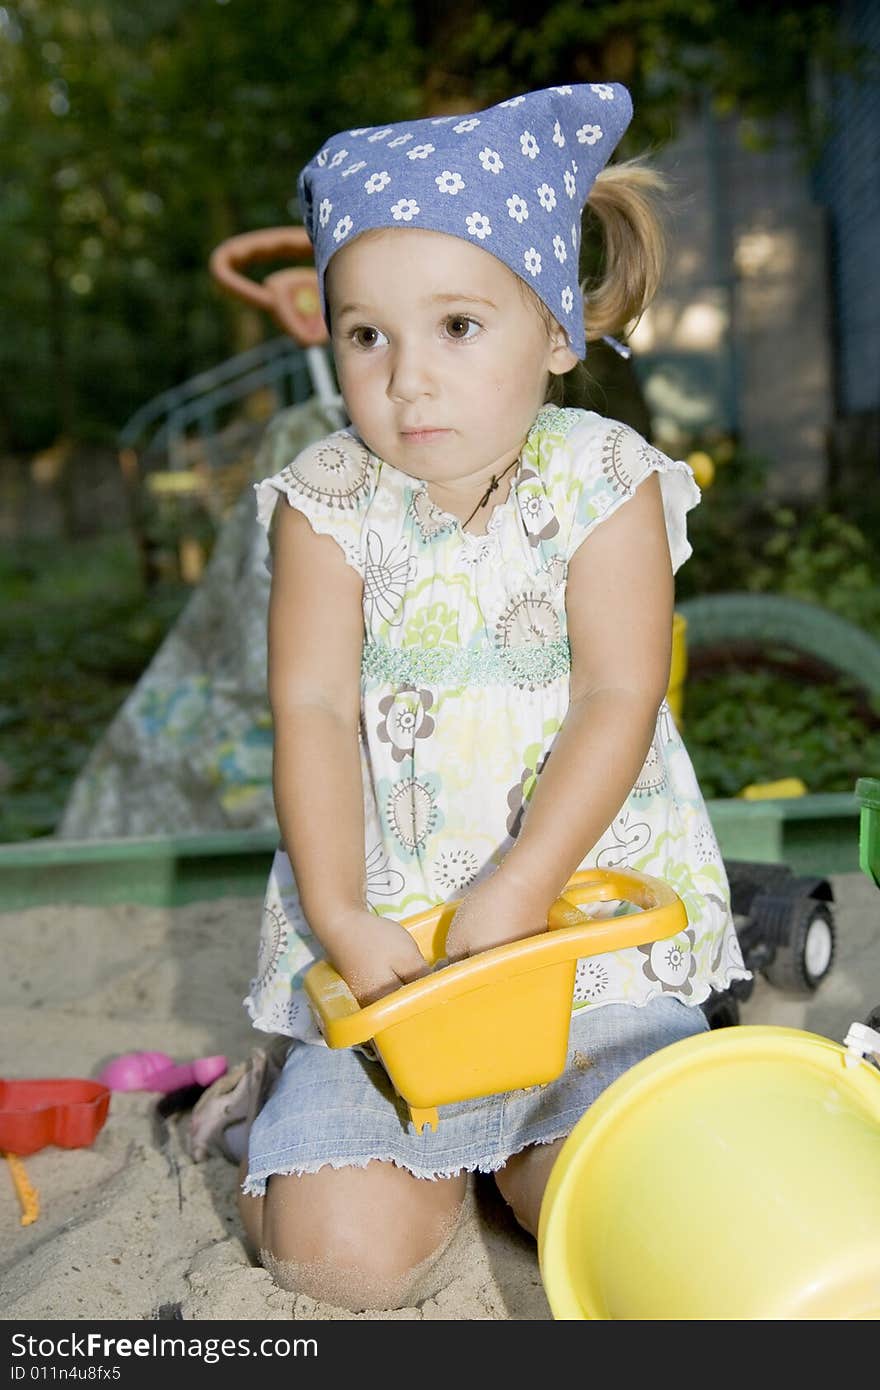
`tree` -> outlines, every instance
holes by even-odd
[[[619,78],[633,89],[637,112],[620,154],[662,144],[673,134],[680,109],[708,89],[719,110],[738,110],[755,119],[784,109],[796,115],[810,149],[822,134],[811,117],[804,76],[813,60],[841,68],[857,61],[837,36],[835,7],[825,4],[770,4],[756,0],[552,0],[482,0],[340,0],[329,6],[302,0],[199,0],[9,0],[0,10],[0,176],[0,253],[6,273],[0,286],[0,313],[16,330],[0,343],[0,448],[23,450],[45,445],[60,435],[110,439],[141,402],[229,354],[244,319],[210,282],[206,264],[213,246],[232,233],[297,219],[295,174],[331,130],[485,104],[521,89],[562,81]]]

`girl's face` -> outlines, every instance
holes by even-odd
[[[491,254],[454,236],[417,229],[389,229],[362,235],[333,256],[325,276],[334,354],[341,389],[353,425],[373,453],[413,477],[464,492],[515,459],[544,399],[548,373],[567,372],[577,360],[561,327],[552,338],[541,315],[513,273]]]

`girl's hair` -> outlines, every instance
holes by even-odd
[[[588,197],[584,218],[599,222],[602,273],[592,280],[588,277],[581,284],[587,342],[594,341],[621,331],[644,312],[656,293],[662,278],[666,257],[665,205],[670,189],[670,180],[639,157],[607,166],[599,172]],[[550,375],[545,400],[560,405],[583,394],[591,379],[587,364],[579,362],[565,377]],[[550,334],[560,327],[549,309],[527,285],[523,290],[533,301]],[[583,243],[589,254],[590,242],[585,226]]]
[[[588,342],[619,331],[642,314],[656,293],[662,278],[666,256],[666,233],[663,221],[663,200],[669,189],[668,180],[658,171],[648,166],[641,157],[604,167],[597,176],[588,198],[586,211],[600,222],[604,245],[604,272],[594,283],[584,282],[586,335]]]

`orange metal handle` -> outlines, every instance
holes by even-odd
[[[312,244],[304,227],[292,225],[255,230],[228,238],[214,249],[209,260],[209,271],[222,288],[236,297],[271,314],[280,327],[302,347],[322,345],[328,341],[327,330],[321,312],[317,275],[312,264]],[[245,268],[255,263],[283,259],[304,262],[272,273],[261,284],[242,272]]]

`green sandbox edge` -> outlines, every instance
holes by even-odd
[[[0,911],[12,911],[40,905],[69,903],[88,904],[127,903],[171,907],[232,896],[262,898],[278,835],[274,829],[78,841],[50,837],[0,846]],[[708,800],[708,810],[724,859],[786,863],[795,873],[820,875],[858,871],[860,867],[860,816],[870,815],[873,828],[879,821],[855,794],[818,794],[788,799],[749,801],[740,798]],[[859,779],[878,787],[872,779]]]

